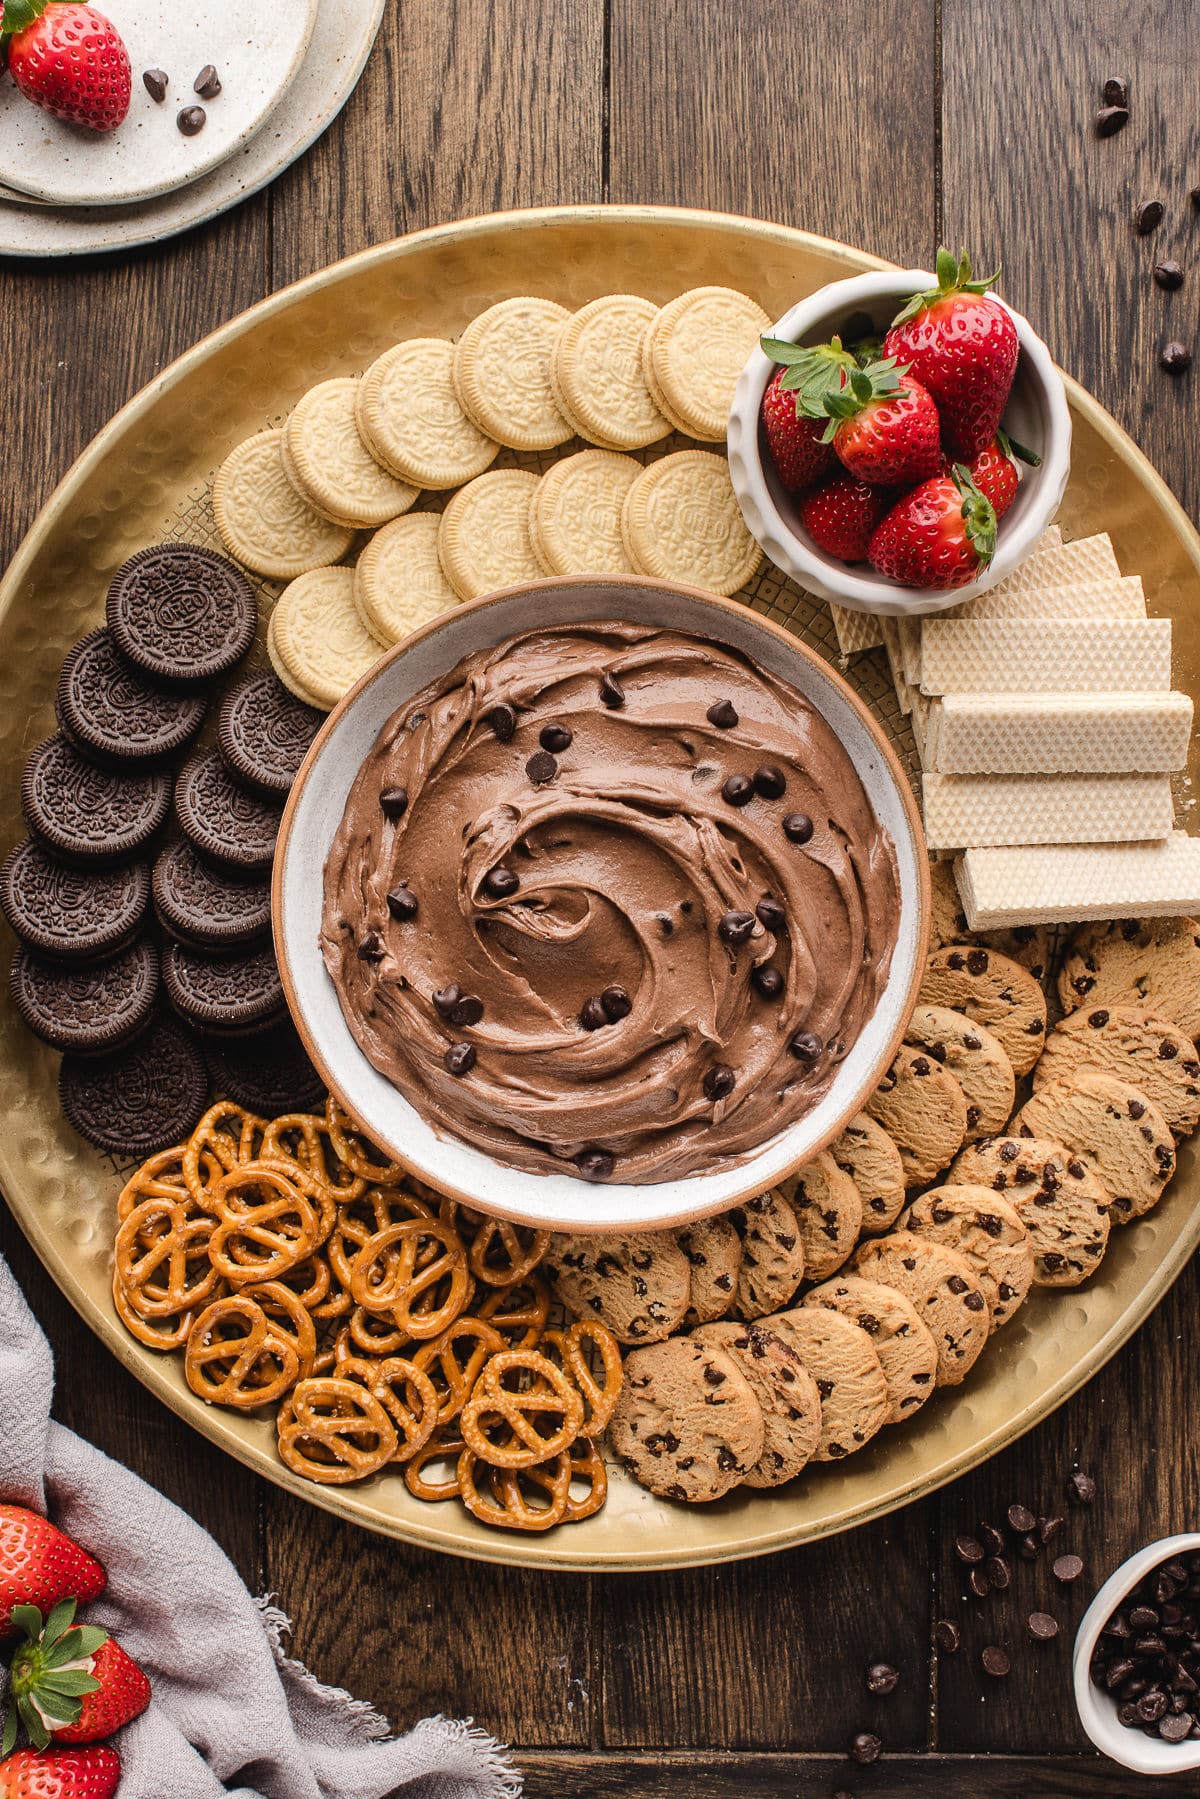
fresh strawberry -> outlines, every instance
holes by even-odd
[[[1016,443],[1001,429],[997,433],[996,438],[965,465],[979,488],[992,503],[998,520],[1004,517],[1015,499],[1019,487],[1018,460],[1036,468],[1042,460],[1037,454]],[[947,455],[942,462],[942,473],[951,474],[955,460]]]
[[[940,413],[947,448],[962,460],[974,458],[996,435],[1014,379],[1019,349],[1016,327],[1009,312],[987,290],[997,276],[975,281],[965,252],[957,260],[943,247],[937,252],[937,288],[913,296],[895,319],[883,342],[886,355],[902,360],[930,392]]]
[[[4,0],[3,43],[16,85],[29,100],[61,119],[99,133],[114,131],[128,115],[131,93],[131,65],[125,45],[114,24],[93,6],[72,0]]]
[[[10,1620],[13,1606],[31,1605],[48,1614],[63,1598],[72,1597],[84,1604],[101,1595],[108,1581],[102,1565],[46,1519],[22,1506],[0,1503],[0,1639],[15,1634],[20,1628]]]
[[[827,554],[846,563],[865,561],[872,533],[895,499],[890,490],[869,484],[845,471],[831,477],[803,498],[799,508],[800,520],[818,547]]]
[[[876,485],[909,487],[930,477],[940,465],[940,421],[934,401],[921,383],[886,359],[852,371],[841,391],[825,395],[823,406],[831,421],[825,430],[841,463],[860,480]]]
[[[90,1743],[103,1739],[145,1710],[150,1700],[150,1685],[143,1671],[113,1639],[96,1626],[75,1626],[75,1599],[59,1603],[45,1621],[35,1606],[14,1607],[13,1619],[26,1631],[26,1640],[11,1657],[7,1708],[1,1753],[10,1751],[23,1724],[35,1748],[46,1748],[51,1741],[70,1744]]]
[[[121,1764],[117,1753],[106,1746],[45,1752],[23,1749],[0,1762],[0,1799],[112,1799],[120,1781]]]
[[[869,561],[879,572],[908,587],[947,590],[968,584],[991,562],[996,542],[996,513],[963,464],[956,464],[951,474],[935,476],[904,496],[877,526],[869,545]]]
[[[793,492],[801,490],[820,478],[834,463],[832,448],[823,441],[824,421],[807,418],[799,411],[796,394],[782,386],[785,370],[780,369],[769,383],[762,402],[761,415],[768,448],[782,486]]]

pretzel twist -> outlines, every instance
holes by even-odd
[[[478,1520],[493,1527],[531,1532],[544,1531],[565,1520],[571,1476],[570,1452],[564,1449],[556,1457],[537,1466],[537,1478],[530,1482],[540,1499],[527,1492],[522,1480],[535,1474],[535,1469],[500,1468],[479,1458],[468,1445],[460,1455],[458,1465],[459,1492],[464,1504]],[[478,1478],[482,1470],[483,1483]]]
[[[431,1436],[438,1422],[438,1397],[430,1376],[403,1357],[390,1357],[382,1361],[349,1357],[336,1364],[338,1378],[358,1381],[379,1401],[391,1420],[397,1435],[397,1447],[393,1460],[405,1463],[422,1448]]]
[[[462,1439],[452,1427],[445,1428],[438,1426],[424,1446],[413,1455],[404,1467],[405,1484],[414,1497],[428,1503],[460,1497],[459,1460],[464,1448]],[[429,1467],[439,1465],[447,1467],[450,1472],[439,1479],[429,1477],[426,1472]]]
[[[466,1254],[457,1236],[436,1218],[403,1220],[375,1234],[359,1251],[351,1265],[350,1291],[356,1302],[372,1311],[389,1311],[398,1328],[423,1341],[438,1337],[466,1308],[473,1285],[468,1272]]]
[[[293,1113],[280,1116],[268,1124],[259,1154],[265,1159],[294,1163],[329,1187],[339,1201],[357,1196],[366,1188],[366,1180],[341,1162],[333,1145],[325,1115]]]
[[[274,1327],[260,1303],[244,1294],[235,1294],[211,1303],[195,1320],[185,1347],[185,1377],[193,1392],[208,1403],[245,1411],[281,1400],[299,1377],[300,1357],[294,1341]]]
[[[489,1286],[509,1287],[527,1278],[542,1260],[549,1246],[551,1232],[515,1226],[507,1221],[490,1217],[485,1219],[471,1241],[469,1249],[469,1266],[475,1277]]]
[[[479,1458],[501,1468],[522,1469],[553,1458],[573,1442],[584,1424],[583,1398],[560,1369],[537,1350],[505,1350],[492,1357],[483,1370],[459,1421],[465,1445]]]
[[[254,1178],[259,1183],[275,1190],[275,1196],[250,1209],[231,1211],[222,1203],[222,1211],[208,1244],[210,1260],[217,1273],[235,1287],[275,1280],[312,1256],[318,1245],[318,1219],[307,1199],[274,1169],[260,1169]]]
[[[211,1244],[214,1228],[212,1218],[190,1216],[186,1202],[164,1197],[144,1200],[131,1211],[118,1229],[115,1245],[115,1263],[123,1287],[133,1309],[143,1318],[171,1317],[203,1303],[212,1293],[221,1275],[211,1262]]]
[[[397,1184],[403,1179],[403,1171],[398,1163],[380,1159],[378,1152],[372,1154],[374,1147],[337,1103],[333,1096],[329,1095],[326,1108],[326,1118],[330,1138],[339,1160],[348,1168],[371,1184],[385,1186]]]
[[[597,1321],[580,1319],[564,1330],[555,1329],[544,1332],[541,1348],[549,1345],[559,1353],[564,1371],[580,1391],[586,1407],[583,1429],[588,1435],[599,1436],[608,1425],[622,1389],[623,1369],[619,1344],[607,1327]],[[588,1355],[589,1345],[602,1371],[598,1381],[593,1371],[593,1358]]]
[[[506,1345],[498,1331],[480,1318],[465,1314],[456,1320],[437,1338],[420,1346],[413,1355],[415,1365],[429,1375],[439,1392],[438,1426],[444,1426],[458,1417],[471,1395],[481,1371],[490,1357],[504,1350]]]
[[[193,1322],[194,1312],[189,1310],[155,1319],[143,1318],[133,1306],[121,1280],[119,1271],[114,1267],[112,1285],[114,1307],[120,1320],[128,1332],[146,1346],[160,1353],[166,1353],[183,1347]]]
[[[183,1152],[182,1166],[185,1182],[195,1204],[204,1207],[211,1184],[214,1164],[226,1172],[251,1159],[266,1127],[266,1122],[230,1101],[221,1100],[209,1108],[195,1128]]]
[[[379,1400],[359,1382],[326,1375],[299,1382],[281,1406],[277,1420],[279,1453],[289,1469],[319,1484],[344,1485],[377,1474],[395,1455],[398,1437],[391,1419]]]
[[[490,1291],[479,1301],[475,1315],[491,1324],[506,1340],[506,1348],[536,1348],[547,1324],[551,1303],[549,1289],[539,1276],[532,1275],[511,1286]]]

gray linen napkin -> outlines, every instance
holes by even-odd
[[[284,1614],[251,1596],[223,1551],[193,1520],[130,1471],[49,1418],[54,1369],[50,1347],[4,1261],[0,1261],[0,1498],[42,1511],[105,1564],[109,1588],[85,1616],[111,1631],[146,1670],[154,1689],[151,1707],[115,1739],[124,1766],[118,1799],[445,1799],[520,1799],[523,1783],[501,1747],[471,1724],[431,1717],[397,1740],[370,1705],[323,1685],[281,1649]]]

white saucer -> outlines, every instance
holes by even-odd
[[[121,33],[131,58],[133,87],[129,114],[117,131],[99,136],[60,121],[23,98],[9,77],[0,84],[0,182],[19,192],[54,204],[88,206],[141,202],[192,183],[224,161],[259,129],[296,76],[312,38],[319,0],[241,0],[233,7],[211,0],[102,0],[103,9]],[[207,101],[193,91],[195,78],[208,63],[217,67],[223,91]],[[196,136],[184,136],[176,122],[181,109],[200,105],[207,121]],[[162,69],[169,77],[166,99],[158,104],[147,91],[141,76],[149,68]]]
[[[55,257],[109,251],[161,241],[224,212],[268,184],[305,151],[332,122],[356,87],[380,27],[387,0],[317,0],[315,23],[307,56],[265,127],[207,175],[154,200],[122,206],[60,207],[37,201],[23,202],[0,189],[0,255],[19,257]],[[135,70],[135,86],[141,85],[141,69]]]

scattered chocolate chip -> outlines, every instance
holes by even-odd
[[[382,939],[377,932],[371,931],[364,935],[358,947],[357,953],[359,958],[365,961],[377,961],[382,959],[386,953],[386,947]]]
[[[1037,1528],[1039,1540],[1043,1544],[1048,1544],[1058,1532],[1065,1520],[1059,1516],[1039,1517]]]
[[[983,1599],[987,1597],[991,1590],[991,1583],[983,1566],[970,1569],[967,1583],[971,1592],[976,1598]]]
[[[161,104],[165,100],[168,88],[169,78],[165,71],[156,68],[144,70],[142,79],[144,87],[154,101]]]
[[[991,1524],[981,1524],[978,1533],[979,1539],[988,1555],[996,1556],[1002,1554],[1006,1547],[1006,1541],[1002,1532]],[[934,1223],[946,1223],[953,1215],[948,1211],[940,1216],[936,1208],[932,1214]]]
[[[1095,127],[1096,135],[1103,138],[1111,137],[1124,128],[1129,118],[1128,108],[1120,105],[1107,105],[1100,109],[1095,118]]]
[[[177,116],[177,127],[182,134],[189,137],[197,134],[205,127],[207,116],[204,108],[197,105],[192,105],[182,109]]]
[[[742,773],[735,773],[727,778],[722,787],[722,796],[729,805],[736,807],[746,806],[754,796],[754,783],[750,777]]]
[[[715,703],[708,708],[706,716],[709,723],[719,730],[735,728],[739,721],[739,716],[733,705],[727,698]]]
[[[611,1022],[599,996],[591,996],[584,1002],[579,1015],[579,1022],[584,1030],[591,1032],[605,1027]]]
[[[1159,357],[1160,365],[1165,371],[1174,374],[1181,374],[1191,366],[1192,353],[1185,345],[1177,340],[1172,340],[1162,350]]]
[[[872,1662],[866,1670],[866,1684],[868,1692],[874,1696],[886,1696],[891,1694],[899,1684],[900,1674],[895,1668],[885,1662]]]
[[[1009,1674],[1011,1666],[1010,1658],[1002,1648],[993,1645],[985,1647],[981,1654],[980,1660],[984,1672],[993,1678],[1004,1678]]]
[[[1006,1559],[1000,1556],[993,1556],[988,1558],[984,1566],[992,1590],[1005,1591],[1011,1583],[1011,1568]]]
[[[379,802],[381,810],[387,818],[394,821],[402,817],[407,809],[409,800],[407,789],[401,786],[385,788],[381,793]]]
[[[558,764],[554,755],[543,749],[530,756],[525,765],[527,777],[536,785],[546,784],[554,779],[558,771]]]
[[[1029,1560],[1036,1560],[1039,1553],[1039,1544],[1034,1536],[1028,1535],[1020,1539],[1017,1546],[1018,1552],[1022,1559]]]
[[[765,799],[772,800],[780,798],[786,789],[787,782],[785,772],[775,764],[763,764],[753,774],[753,785],[756,792]]]
[[[462,997],[462,989],[456,982],[433,991],[431,996],[434,1007],[443,1018],[449,1020]]]
[[[600,700],[607,709],[619,709],[625,706],[626,698],[624,690],[618,678],[606,669],[600,680]]]
[[[1158,286],[1167,291],[1178,290],[1184,283],[1184,271],[1177,261],[1167,259],[1157,264],[1153,271],[1153,278]]]
[[[1140,236],[1148,235],[1156,229],[1163,219],[1164,213],[1163,203],[1157,199],[1141,203],[1136,209],[1134,219],[1136,232]]]
[[[574,1159],[576,1165],[585,1179],[595,1182],[606,1180],[612,1175],[615,1165],[613,1155],[599,1148],[587,1148],[578,1153]]]
[[[492,708],[488,715],[488,721],[497,739],[504,743],[511,741],[515,733],[516,725],[516,713],[510,705],[502,703]]]
[[[855,1734],[851,1741],[849,1748],[849,1758],[860,1765],[870,1765],[878,1759],[882,1751],[882,1742],[879,1736],[872,1733],[863,1731]]]
[[[1094,1503],[1097,1495],[1097,1486],[1093,1477],[1083,1471],[1075,1471],[1069,1478],[1066,1484],[1067,1497],[1072,1504],[1090,1506]]]
[[[823,1047],[821,1039],[811,1032],[799,1032],[792,1037],[789,1044],[790,1053],[801,1061],[814,1062],[820,1057]]]
[[[1053,1564],[1053,1573],[1056,1579],[1065,1584],[1069,1584],[1075,1580],[1082,1574],[1084,1565],[1082,1559],[1076,1554],[1065,1554],[1056,1558]]]
[[[460,997],[454,1005],[449,1015],[449,1022],[460,1028],[470,1028],[479,1023],[483,1016],[484,1010],[482,1001],[476,996],[468,994]]]
[[[1007,1511],[1007,1520],[1011,1529],[1019,1534],[1027,1534],[1035,1529],[1037,1521],[1033,1513],[1026,1507],[1017,1503],[1010,1506]]]
[[[735,1071],[726,1065],[716,1064],[706,1071],[703,1080],[703,1090],[707,1099],[717,1102],[726,1098],[732,1093],[736,1084]]]
[[[771,964],[761,964],[755,968],[751,978],[756,991],[764,998],[772,1000],[778,998],[784,989],[784,978],[780,971]]]
[[[497,865],[486,874],[483,881],[483,887],[490,896],[500,899],[508,898],[518,890],[520,883],[519,878],[515,872],[504,865]]]
[[[573,733],[568,727],[560,723],[550,723],[542,727],[539,736],[539,743],[544,750],[558,754],[569,748],[573,740]]]
[[[1058,1621],[1048,1613],[1035,1611],[1028,1616],[1028,1628],[1030,1636],[1036,1641],[1048,1641],[1057,1636],[1059,1629]]]
[[[790,841],[800,844],[804,844],[810,841],[814,833],[814,823],[808,815],[800,812],[786,814],[782,822],[783,831]]]
[[[724,914],[718,924],[718,934],[723,942],[732,947],[740,946],[750,938],[755,926],[755,916],[750,911],[732,910]]]
[[[1189,191],[1189,198],[1194,209],[1200,210],[1200,184]]]
[[[399,921],[409,921],[417,915],[419,908],[418,899],[406,883],[401,883],[387,893],[386,900],[390,914]]]
[[[202,98],[211,100],[221,94],[222,86],[216,67],[210,63],[200,70],[193,84],[193,91]]]
[[[961,1646],[961,1630],[956,1621],[949,1619],[940,1619],[935,1623],[934,1630],[935,1645],[941,1653],[952,1654],[957,1653]]]
[[[474,1046],[465,1042],[458,1042],[451,1045],[445,1053],[445,1066],[452,1075],[460,1078],[468,1073],[476,1062],[476,1051]]]
[[[605,988],[600,996],[600,1002],[609,1021],[617,1022],[628,1016],[632,1009],[632,1002],[627,991],[620,985],[614,984]]]
[[[787,917],[783,907],[769,896],[758,903],[755,910],[760,923],[774,935],[780,935],[786,928]]]
[[[959,1561],[968,1566],[981,1563],[984,1559],[984,1547],[975,1537],[967,1535],[961,1535],[955,1538],[954,1551]]]

